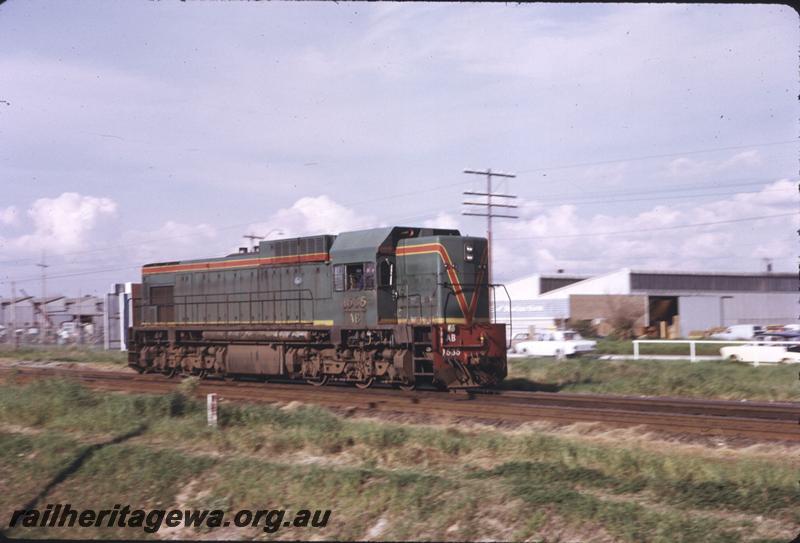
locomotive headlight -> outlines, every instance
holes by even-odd
[[[447,327],[447,331],[451,333],[454,333],[456,330],[456,325],[454,324],[448,324]]]
[[[472,242],[466,242],[464,245],[464,260],[467,262],[472,262],[474,259],[474,248]]]

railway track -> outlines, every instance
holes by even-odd
[[[227,401],[260,402],[269,403],[298,401],[332,408],[407,415],[432,419],[446,418],[509,423],[519,423],[544,420],[565,424],[580,422],[596,422],[613,426],[640,426],[667,433],[714,437],[741,438],[757,441],[775,441],[800,442],[800,403],[747,402],[677,398],[663,398],[539,392],[505,391],[494,394],[452,394],[430,391],[403,392],[386,388],[360,390],[345,386],[314,387],[291,384],[236,381],[203,380],[195,391],[199,395],[215,392]],[[126,372],[26,367],[0,368],[0,379],[24,383],[43,378],[71,378],[95,389],[147,393],[166,393],[174,389],[180,380],[156,375],[142,375]]]

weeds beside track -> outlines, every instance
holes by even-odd
[[[666,433],[751,439],[755,441],[800,441],[800,403],[737,402],[678,398],[643,398],[580,394],[517,392],[504,392],[497,394],[481,394],[467,393],[453,394],[424,391],[406,392],[377,388],[364,391],[344,386],[317,388],[296,384],[284,384],[242,381],[203,380],[197,383],[195,394],[218,393],[224,400],[268,403],[297,401],[333,408],[413,416],[429,420],[443,417],[479,421],[516,424],[540,420],[550,420],[565,424],[580,422],[597,422],[614,426],[642,426]],[[93,388],[134,392],[168,393],[175,390],[179,380],[171,380],[159,375],[140,375],[127,372],[95,371],[35,368],[0,369],[0,376],[22,382],[51,377],[72,378]]]

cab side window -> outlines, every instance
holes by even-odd
[[[364,289],[375,289],[375,263],[371,262],[364,262]]]
[[[350,291],[357,290],[363,290],[364,286],[364,269],[363,264],[359,263],[360,264],[351,264],[346,266],[347,280],[346,290]]]
[[[346,265],[334,265],[334,291],[340,292],[345,290],[345,283]]]
[[[361,263],[334,265],[334,288],[336,292],[347,291],[357,291],[375,289],[376,273],[375,263],[370,262]]]

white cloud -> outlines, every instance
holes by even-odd
[[[449,213],[441,212],[434,219],[430,219],[423,222],[423,226],[429,228],[452,229],[460,229],[459,222],[457,217]]]
[[[761,153],[757,150],[752,149],[735,154],[728,158],[723,160],[698,160],[685,157],[680,157],[669,162],[667,169],[670,176],[677,178],[685,178],[690,177],[701,178],[719,174],[726,172],[757,167],[762,164]]]
[[[123,234],[120,244],[125,249],[125,253],[133,265],[140,265],[157,261],[190,259],[217,256],[223,251],[225,244],[219,240],[217,228],[204,223],[190,224],[169,220],[156,230],[143,232],[138,230],[129,231]]]
[[[102,219],[116,216],[117,205],[112,199],[104,197],[85,196],[74,192],[66,192],[57,197],[37,199],[26,213],[33,223],[33,232],[7,240],[8,245],[17,251],[24,252],[44,250],[52,254],[61,254],[86,248],[94,231]]]
[[[758,192],[747,194],[739,194],[734,197],[734,201],[746,204],[765,205],[769,206],[790,207],[796,208],[798,203],[798,183],[790,181],[787,179],[782,179],[771,184],[762,190]]]
[[[577,214],[575,206],[561,206],[550,209],[524,201],[522,220],[511,223],[505,222],[497,225],[494,269],[501,273],[504,281],[537,272],[551,272],[560,267],[576,273],[596,272],[625,267],[661,269],[721,269],[760,270],[762,257],[783,258],[797,254],[795,230],[800,226],[800,214],[770,218],[752,222],[720,224],[694,228],[669,228],[686,224],[725,221],[790,213],[797,208],[797,183],[785,178],[765,186],[761,191],[750,194],[740,194],[706,203],[655,206],[651,209],[634,214],[598,214],[591,216]],[[623,235],[598,236],[594,233],[626,231]]]
[[[123,237],[121,245],[128,247],[126,252],[133,265],[139,265],[151,262],[196,259],[220,256],[238,251],[239,247],[249,246],[250,242],[242,237],[246,233],[273,239],[308,235],[331,234],[376,226],[376,219],[372,216],[360,214],[326,196],[300,198],[292,206],[277,211],[267,221],[219,229],[206,223],[192,224],[168,221],[156,230],[147,232],[129,231]]]
[[[18,214],[16,206],[12,205],[0,210],[0,223],[8,226],[12,226],[18,223]]]
[[[271,237],[291,237],[308,235],[335,234],[346,231],[374,227],[379,223],[374,215],[360,213],[337,202],[325,194],[317,197],[304,197],[297,200],[291,207],[278,210],[269,220],[259,223],[254,223],[248,227],[249,231],[256,235],[266,235],[272,231]],[[283,232],[278,236],[277,231]]]

